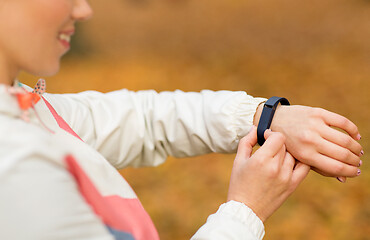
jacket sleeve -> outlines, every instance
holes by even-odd
[[[89,91],[76,94],[44,94],[46,98],[79,136],[87,143],[98,151],[117,168],[122,168],[128,166],[155,166],[164,162],[169,155],[176,157],[186,157],[204,154],[212,152],[225,153],[235,153],[239,139],[247,133],[252,125],[256,107],[266,99],[252,97],[243,92],[221,91],[217,92],[206,90],[199,93],[178,91],[158,93],[152,90],[135,92],[129,91],[125,89],[108,93],[101,93],[93,91]]]
[[[265,234],[264,230],[264,226],[261,220],[256,216],[252,210],[242,203],[234,201],[229,201],[229,202],[222,204],[219,209],[215,214],[209,216],[206,223],[203,225],[191,239],[192,240],[261,240]]]

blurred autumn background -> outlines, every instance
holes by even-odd
[[[73,49],[63,60],[61,71],[57,76],[47,78],[48,92],[75,92],[92,89],[104,92],[120,88],[135,90],[141,89],[198,91],[202,89],[213,89],[244,90],[254,96],[285,96],[294,104],[298,104],[322,107],[348,117],[358,125],[363,138],[361,142],[365,152],[361,177],[349,180],[344,185],[333,179],[325,178],[313,172],[276,214],[266,222],[266,239],[281,239],[304,240],[312,239],[361,240],[370,239],[370,150],[369,146],[370,132],[369,124],[370,110],[370,0],[313,0],[307,1],[285,0],[122,0],[90,0],[96,14],[89,22],[79,24],[73,42]],[[189,239],[226,198],[233,155],[213,154],[196,158],[182,159],[171,158],[159,168],[127,169],[120,171],[134,188],[158,229],[161,239]],[[21,80],[31,85],[35,84],[37,78],[25,74]]]

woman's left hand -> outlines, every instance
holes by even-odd
[[[279,106],[274,116],[271,127],[272,131],[282,133],[286,138],[286,146],[287,150],[296,159],[306,164],[311,166],[313,170],[325,176],[337,177],[341,176],[346,177],[357,177],[361,172],[358,167],[363,163],[359,160],[363,153],[362,147],[358,142],[360,135],[357,126],[352,122],[346,118],[338,114],[323,109],[304,106],[292,105],[294,106]],[[257,122],[262,110],[262,104],[258,109],[256,116]],[[343,130],[343,132],[338,130],[337,129]]]

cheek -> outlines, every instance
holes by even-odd
[[[74,0],[11,0],[4,2],[0,2],[0,32],[5,33],[0,35],[0,53],[8,63],[16,69],[23,70],[36,75],[43,75],[43,76],[55,74],[59,69],[59,63],[62,52],[58,39],[58,33],[71,19]]]
[[[63,26],[67,22],[71,19],[72,12],[73,8],[73,4],[74,0],[38,0],[42,6],[42,7],[37,8],[33,14],[34,18],[37,19],[38,24],[43,25],[46,27],[54,28],[59,28]]]
[[[72,11],[72,0],[27,0],[25,1],[20,1],[21,3],[10,5],[7,16],[1,18],[6,21],[6,25],[11,26],[8,28],[13,29],[20,34],[23,32],[25,34],[45,34],[48,32],[57,32],[65,24],[71,19]],[[18,14],[14,14],[15,11]]]
[[[39,39],[39,42],[50,40],[55,40],[63,26],[71,20],[72,8],[71,0],[38,0],[42,6],[36,9],[31,13],[30,20],[32,26],[29,26],[28,32],[29,34],[36,33],[35,39]]]
[[[27,0],[29,4],[24,4],[22,9],[19,9],[19,15],[11,14],[8,22],[13,24],[7,26],[12,40],[8,39],[8,42],[12,41],[10,48],[13,50],[12,56],[21,69],[33,74],[45,76],[55,74],[59,69],[59,62],[62,54],[61,47],[57,38],[59,32],[62,28],[70,19],[72,9],[71,0]],[[22,19],[18,18],[22,15]]]

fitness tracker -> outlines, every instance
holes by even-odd
[[[279,103],[283,105],[290,105],[289,101],[285,98],[279,97],[271,97],[264,105],[259,122],[257,130],[257,135],[258,143],[261,147],[265,141],[264,134],[265,130],[269,129],[271,125],[274,114]]]

